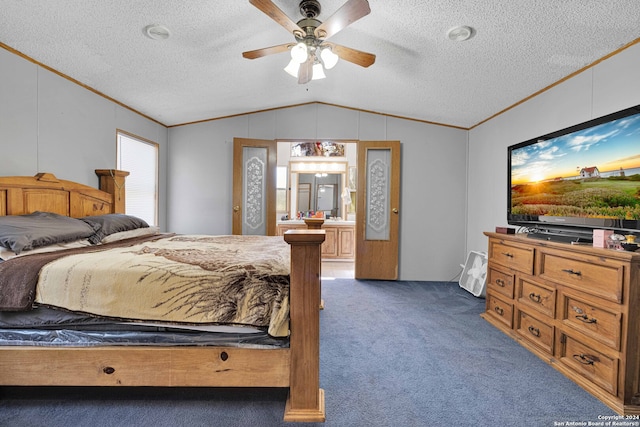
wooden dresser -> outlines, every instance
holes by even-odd
[[[486,310],[482,317],[557,369],[618,413],[626,415],[640,413],[640,253],[634,253],[532,239],[522,235],[507,235],[488,232],[488,263],[486,293]]]

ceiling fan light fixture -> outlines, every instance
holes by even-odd
[[[290,75],[295,78],[298,78],[298,75],[300,64],[293,59],[292,58],[288,65],[284,68],[284,71],[288,73]]]
[[[299,64],[300,64],[306,61],[308,57],[308,53],[306,44],[301,42],[297,44],[291,49],[291,58]]]
[[[339,59],[339,56],[334,53],[330,47],[326,47],[322,48],[320,56],[321,56],[323,62],[326,69],[332,69],[337,63]]]
[[[312,71],[312,80],[317,80],[326,78],[326,76],[324,72],[322,64],[320,62],[316,62],[313,66]]]

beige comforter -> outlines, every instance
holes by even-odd
[[[67,256],[43,266],[37,286],[35,300],[38,304],[118,319],[193,324],[227,324],[246,325],[266,329],[271,336],[286,337],[289,331],[289,283],[290,249],[282,237],[176,235],[171,237],[106,251]]]

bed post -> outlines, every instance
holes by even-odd
[[[290,298],[290,349],[291,353],[290,368],[290,388],[283,420],[295,422],[325,422],[325,410],[324,391],[319,387],[320,349],[320,299],[321,245],[325,238],[325,230],[315,230],[289,230],[284,235],[285,241],[291,245]]]
[[[113,195],[113,213],[125,213],[125,179],[129,174],[129,172],[120,170],[110,169],[96,169],[95,172],[99,177],[99,190],[109,193]]]

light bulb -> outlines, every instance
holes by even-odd
[[[321,53],[321,57],[323,62],[326,69],[331,69],[337,64],[339,57],[339,56],[332,52],[332,50],[330,47],[326,47],[322,49]]]
[[[306,61],[308,57],[307,47],[305,43],[300,43],[296,44],[291,50],[291,56],[293,60],[300,64]]]
[[[312,72],[312,80],[316,80],[325,78],[326,76],[324,73],[323,67],[321,63],[319,62],[318,62],[313,65]]]
[[[289,63],[284,69],[287,73],[295,78],[298,78],[299,67],[299,63],[292,59]]]

